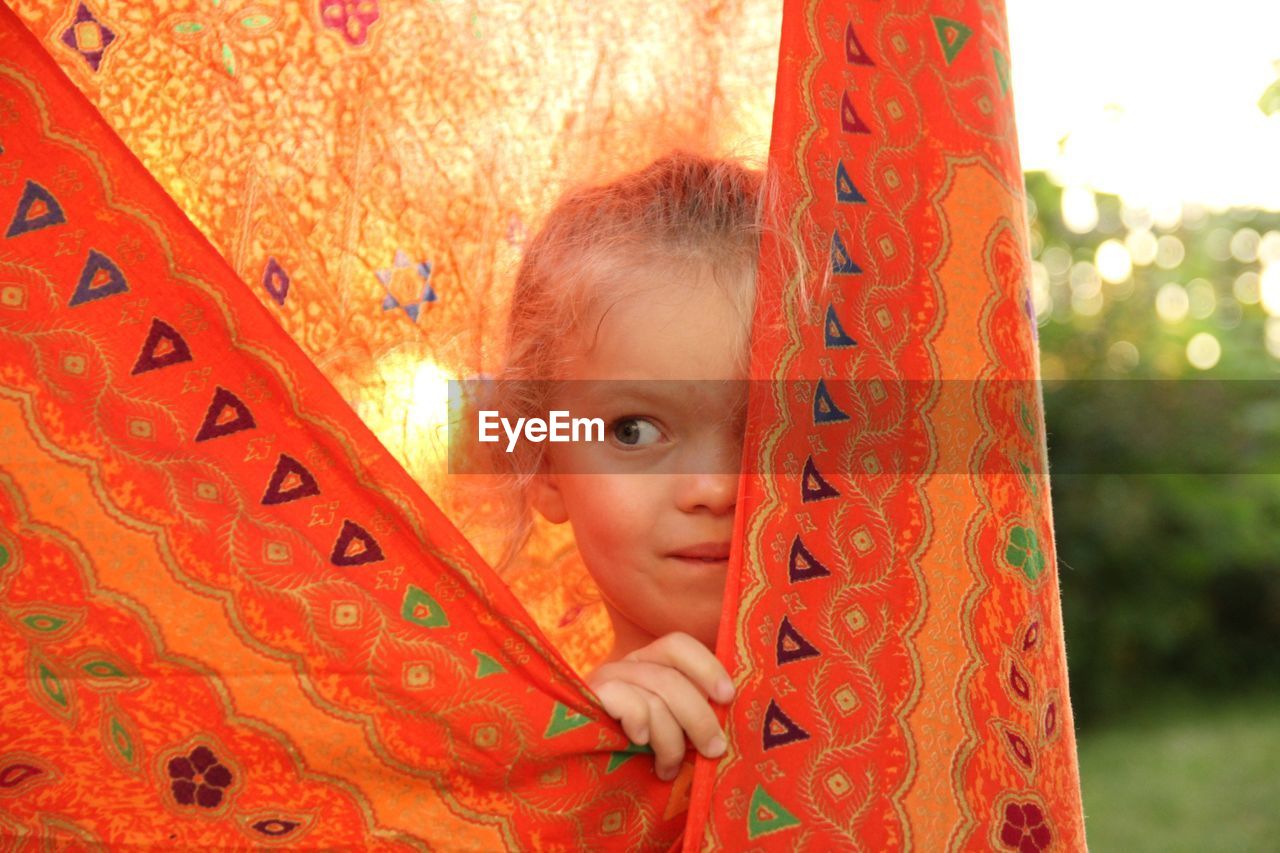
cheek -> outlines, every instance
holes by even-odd
[[[564,492],[566,507],[581,548],[586,549],[613,546],[629,546],[653,532],[657,512],[652,488],[645,488],[642,477],[584,475],[573,479]]]

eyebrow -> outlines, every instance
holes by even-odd
[[[596,384],[603,383],[605,388],[590,395],[591,399],[614,404],[634,404],[667,405],[677,407],[690,407],[696,411],[702,411],[716,404],[702,395],[692,393],[687,386],[703,384],[717,380],[625,380],[609,381],[595,380]],[[740,405],[745,408],[745,398]]]
[[[629,386],[619,387],[613,383],[609,383],[602,396],[612,401],[658,404],[677,402],[686,396],[663,391],[658,388],[651,388],[647,385],[637,388]],[[658,380],[660,384],[665,385],[669,382]]]

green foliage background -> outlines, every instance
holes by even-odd
[[[1073,708],[1080,729],[1132,716],[1133,710],[1178,697],[1241,694],[1280,689],[1280,361],[1266,346],[1268,312],[1235,281],[1244,273],[1261,273],[1260,261],[1231,255],[1230,239],[1239,232],[1280,231],[1280,214],[1246,210],[1215,213],[1189,208],[1177,223],[1164,229],[1111,196],[1097,195],[1098,226],[1085,235],[1072,232],[1062,221],[1062,190],[1042,173],[1027,173],[1032,255],[1038,262],[1054,257],[1057,275],[1037,270],[1042,283],[1048,278],[1053,308],[1042,313],[1039,330],[1051,482]],[[1103,307],[1093,315],[1072,309],[1070,271],[1062,272],[1063,249],[1074,265],[1094,263],[1099,244],[1108,239],[1123,241],[1133,229],[1177,237],[1186,253],[1173,267],[1135,264],[1129,283],[1102,283]],[[1214,309],[1206,316],[1169,321],[1157,315],[1156,294],[1167,281],[1185,285],[1199,279],[1213,287]],[[1208,371],[1191,366],[1186,355],[1188,341],[1199,332],[1213,333],[1221,345],[1221,359]],[[1116,342],[1127,341],[1137,349],[1137,362],[1117,356]]]

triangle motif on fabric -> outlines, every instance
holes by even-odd
[[[320,490],[314,476],[296,458],[281,453],[261,501],[262,505],[277,505],[320,494]]]
[[[12,238],[66,222],[65,214],[56,199],[47,189],[28,179],[13,217],[5,234],[5,238]]]
[[[612,773],[628,761],[637,755],[648,754],[652,754],[654,750],[648,745],[641,745],[630,743],[626,749],[612,752],[605,771],[606,775]]]
[[[784,713],[772,698],[765,714],[764,723],[762,728],[763,750],[768,750],[781,746],[809,739],[811,735]]]
[[[827,498],[839,496],[839,492],[820,475],[811,456],[807,458],[802,477],[802,502],[806,503]]]
[[[72,307],[85,303],[128,291],[128,286],[123,274],[117,265],[105,255],[91,248],[88,257],[80,275],[77,285],[68,305]]]
[[[194,438],[197,442],[218,438],[244,430],[256,427],[253,416],[245,404],[229,390],[218,386],[199,430]]]
[[[1007,95],[1010,87],[1010,78],[1008,58],[998,49],[993,48],[992,53],[993,57],[993,61],[1001,88],[1001,93]]]
[[[866,199],[853,182],[842,160],[837,163],[836,181],[836,189],[837,201],[844,203],[866,203]]]
[[[842,130],[847,133],[867,134],[871,133],[871,128],[859,116],[847,91],[842,96],[840,113]]]
[[[778,666],[821,655],[820,651],[798,632],[790,622],[788,617],[784,617],[779,628],[776,644],[776,662]]]
[[[824,329],[824,347],[829,348],[845,348],[857,345],[857,341],[849,336],[839,321],[833,305],[828,304]]]
[[[832,398],[823,379],[819,379],[814,395],[813,406],[813,420],[815,424],[824,424],[840,422],[849,420],[849,415],[838,407]]]
[[[939,16],[933,16],[935,31],[947,65],[951,65],[956,57],[965,45],[972,35],[972,29],[961,22]]]
[[[806,581],[830,575],[830,571],[820,562],[811,553],[803,544],[798,534],[793,541],[789,559],[788,572],[789,582],[793,583]]]
[[[356,566],[381,561],[385,556],[377,541],[364,528],[348,519],[344,519],[343,526],[334,545],[330,558],[332,564],[343,567]]]
[[[475,674],[475,679],[481,679],[490,675],[506,672],[506,669],[493,657],[483,652],[473,649],[472,652],[477,660],[477,666]]]
[[[859,274],[863,271],[853,260],[838,232],[832,232],[831,261],[833,274],[840,275]]]
[[[192,360],[192,355],[186,341],[177,330],[158,318],[154,318],[147,337],[131,371],[132,376]]]
[[[874,62],[870,58],[863,47],[855,32],[851,22],[846,24],[845,43],[846,61],[852,64],[867,66],[874,66]]]
[[[432,628],[448,627],[450,623],[443,609],[437,601],[424,590],[414,585],[407,585],[401,609],[401,617],[408,621],[421,627]]]
[[[556,702],[548,726],[543,735],[544,739],[550,739],[591,723],[591,718],[573,711],[560,702]]]
[[[801,821],[765,791],[762,785],[757,785],[752,795],[748,811],[748,820],[747,835],[749,840],[754,840],[759,837],[800,825]]]

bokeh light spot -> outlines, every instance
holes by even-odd
[[[1259,302],[1261,289],[1260,277],[1257,272],[1251,270],[1240,274],[1233,283],[1233,294],[1238,301],[1243,304],[1255,304]]]
[[[1193,336],[1188,343],[1186,349],[1187,360],[1194,367],[1201,370],[1209,370],[1217,364],[1221,357],[1221,346],[1218,340],[1212,333],[1202,332]]]
[[[1272,317],[1267,319],[1265,330],[1265,341],[1266,347],[1270,355],[1276,359],[1280,359],[1280,318]]]
[[[1216,293],[1213,284],[1203,279],[1195,279],[1187,284],[1187,290],[1189,302],[1189,312],[1192,317],[1198,319],[1205,319],[1212,315],[1217,303]]]
[[[1180,239],[1173,235],[1167,234],[1159,237],[1157,243],[1157,251],[1155,261],[1158,266],[1165,269],[1175,269],[1183,262],[1186,253],[1184,245]]]
[[[1071,268],[1072,258],[1070,252],[1060,246],[1054,245],[1045,249],[1040,259],[1053,278],[1063,278]]]
[[[1147,266],[1153,263],[1157,256],[1158,243],[1154,235],[1148,230],[1131,231],[1126,237],[1125,244],[1134,265]]]
[[[1102,279],[1108,283],[1115,284],[1121,283],[1130,277],[1133,269],[1133,265],[1130,253],[1125,244],[1117,240],[1109,239],[1100,244],[1095,254],[1095,264]]]
[[[1261,305],[1271,317],[1280,317],[1280,264],[1267,267],[1260,276],[1260,287],[1259,292]]]
[[[1257,250],[1258,260],[1265,265],[1269,265],[1280,262],[1280,231],[1271,230],[1262,236]]]
[[[1185,318],[1189,309],[1189,300],[1186,290],[1178,283],[1171,282],[1163,285],[1156,294],[1156,310],[1161,319],[1166,322],[1173,323],[1179,322]]]
[[[1088,234],[1097,227],[1099,215],[1095,197],[1092,191],[1085,187],[1073,186],[1064,189],[1061,200],[1062,218],[1067,228],[1078,234]]]
[[[1257,231],[1251,228],[1241,228],[1231,237],[1230,250],[1233,257],[1242,263],[1252,263],[1258,259],[1258,252],[1261,238]]]
[[[1033,261],[1031,265],[1031,295],[1037,323],[1043,323],[1052,312],[1053,304],[1050,283],[1050,275],[1045,265],[1038,261]]]
[[[1110,346],[1107,353],[1107,363],[1115,372],[1127,374],[1137,367],[1140,361],[1140,352],[1134,344],[1125,340],[1119,340]]]

